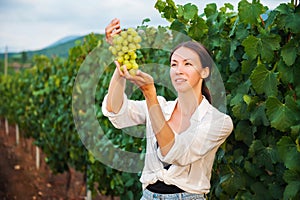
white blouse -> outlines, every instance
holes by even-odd
[[[233,129],[233,124],[231,118],[227,115],[221,112],[214,107],[204,98],[193,114],[190,120],[190,127],[179,134],[175,133],[175,143],[165,157],[162,155],[159,147],[157,147],[155,135],[152,128],[145,100],[140,101],[128,100],[126,95],[124,94],[123,104],[120,110],[117,114],[106,111],[107,99],[107,95],[104,99],[102,106],[102,111],[104,115],[108,117],[112,124],[117,128],[122,128],[142,124],[146,124],[146,134],[147,140],[145,162],[140,180],[144,190],[150,184],[154,183],[158,180],[164,181],[167,184],[173,184],[187,192],[201,194],[207,194],[210,189],[210,181],[212,168],[216,151],[219,147],[231,133]],[[158,100],[166,120],[169,121],[178,99],[174,101],[166,101],[165,97],[158,96]],[[172,164],[168,170],[164,169],[163,163],[167,163]]]

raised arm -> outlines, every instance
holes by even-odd
[[[131,76],[125,68],[123,76],[138,86],[143,93],[146,101],[149,114],[152,126],[154,132],[160,148],[162,155],[165,156],[173,146],[175,136],[173,131],[167,122],[164,116],[161,108],[159,104],[153,79],[150,75],[139,70],[135,76]]]
[[[121,77],[122,71],[121,73],[120,67],[118,62],[115,62],[116,66],[116,68],[112,77],[110,83],[108,90],[107,103],[107,109],[109,112],[118,113],[123,103],[123,97],[125,89],[126,80],[125,79]],[[106,40],[111,44],[113,36],[120,33],[121,32],[120,21],[119,19],[115,18],[108,25],[105,29]]]
[[[123,102],[123,97],[125,89],[126,81],[120,74],[119,64],[116,62],[117,67],[115,70],[110,82],[108,90],[107,101],[107,108],[106,108],[109,112],[118,113],[122,106]]]
[[[167,154],[172,147],[174,143],[174,137],[175,139],[174,133],[167,122],[164,116],[161,108],[158,101],[155,88],[154,85],[152,86],[146,86],[143,88],[141,88],[143,92],[147,105],[153,130],[155,134],[156,138],[162,154],[164,156]]]

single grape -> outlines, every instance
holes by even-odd
[[[128,48],[127,46],[123,46],[122,49],[123,52],[126,53],[127,53],[129,49]]]
[[[133,68],[129,70],[129,74],[133,76],[135,76],[137,71],[138,70]]]
[[[125,39],[126,39],[128,35],[126,31],[122,31],[124,32],[121,32],[121,36]]]

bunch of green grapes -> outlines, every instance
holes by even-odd
[[[109,48],[109,49],[115,57],[116,55],[116,59],[120,64],[121,66],[121,70],[123,70],[122,66],[125,65],[127,69],[131,75],[135,75],[136,72],[139,66],[136,62],[137,54],[136,55],[136,50],[141,48],[140,41],[141,43],[142,39],[136,30],[132,28],[128,28],[127,30],[123,30],[120,34],[114,36],[112,44]]]

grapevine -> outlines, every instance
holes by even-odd
[[[135,75],[136,72],[139,67],[136,61],[137,56],[136,51],[136,50],[141,48],[140,42],[143,41],[136,30],[132,28],[128,28],[127,30],[123,30],[119,35],[114,35],[112,44],[109,48],[109,49],[114,56],[116,56],[116,60],[120,63],[121,67],[121,70],[123,70],[124,64],[131,75]]]
[[[169,52],[163,50],[176,46],[177,38],[175,32],[185,33],[193,39],[205,44],[212,53],[216,66],[220,72],[226,89],[227,111],[234,121],[234,131],[217,153],[212,173],[211,186],[207,199],[300,199],[300,99],[300,82],[298,77],[300,73],[300,20],[300,10],[298,4],[291,3],[281,4],[273,10],[267,11],[258,0],[250,3],[245,0],[240,1],[238,12],[234,12],[234,7],[228,3],[218,10],[215,3],[207,5],[203,14],[198,15],[198,10],[191,4],[176,6],[172,0],[157,0],[155,7],[164,18],[171,23],[169,27],[151,28],[144,24],[138,28],[142,49],[135,48],[138,58],[128,57],[128,61],[134,60],[138,63],[151,63],[169,65]],[[144,152],[144,138],[138,138],[125,134],[121,134],[121,130],[115,129],[101,111],[101,104],[106,93],[114,70],[108,66],[110,62],[106,55],[113,50],[116,61],[120,50],[116,49],[117,42],[109,47],[107,43],[97,43],[104,38],[92,34],[85,38],[84,42],[69,50],[69,57],[63,62],[57,58],[48,58],[41,56],[34,58],[34,67],[29,69],[25,68],[12,75],[0,76],[0,117],[7,118],[9,123],[17,123],[27,137],[32,137],[48,158],[44,159],[53,172],[64,172],[71,166],[85,173],[89,189],[95,188],[104,195],[118,196],[122,199],[131,200],[141,196],[142,186],[138,183],[139,175],[112,169],[99,161],[88,152],[81,142],[74,123],[76,115],[72,115],[72,101],[80,101],[72,97],[72,91],[84,97],[90,95],[90,82],[81,88],[72,89],[79,68],[87,71],[94,68],[94,62],[106,69],[98,83],[95,106],[88,110],[79,110],[78,119],[86,119],[87,112],[95,113],[107,138],[119,149],[130,152]],[[157,94],[170,99],[174,98],[163,85],[158,85]],[[95,47],[103,49],[96,60],[89,60],[89,54]],[[154,80],[158,80],[160,72],[168,71],[164,68],[156,67],[152,73]],[[134,42],[128,42],[128,28],[127,35],[120,44],[122,49],[125,45],[129,49],[129,43],[139,46]],[[126,164],[127,160],[113,154],[109,154],[116,161]],[[135,92],[129,97],[136,100],[144,99],[142,94]],[[95,148],[105,149],[106,145],[99,142]],[[83,98],[82,104],[90,103],[91,98]],[[99,137],[90,137],[88,132],[86,138],[97,141]],[[268,15],[263,24],[259,16]],[[88,80],[91,73],[86,73],[82,78]],[[81,68],[82,60],[90,61]],[[128,45],[122,44],[126,40]],[[166,29],[166,34],[161,33]]]

